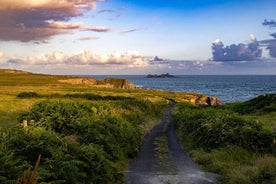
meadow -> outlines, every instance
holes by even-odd
[[[276,115],[275,95],[262,96],[247,102],[228,104],[214,108],[197,107],[193,104],[205,96],[201,94],[139,89],[129,89],[111,88],[100,86],[93,86],[82,83],[72,84],[59,81],[74,78],[69,76],[58,76],[28,73],[23,71],[5,70],[0,70],[0,183],[73,183],[122,183],[130,161],[136,156],[145,135],[160,121],[164,109],[169,106],[169,100],[177,103],[174,113],[175,126],[181,141],[192,157],[204,170],[221,174],[221,183],[275,183],[276,178],[275,133],[273,129],[276,125],[275,119]]]

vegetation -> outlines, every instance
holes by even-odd
[[[219,108],[202,108],[193,106],[186,104],[178,104],[174,115],[175,123],[179,138],[191,155],[202,167],[208,171],[220,174],[222,183],[276,183],[276,134],[271,127],[269,128],[259,121],[254,119],[259,113],[258,117],[267,116],[276,112],[273,109],[276,103],[275,95],[264,95],[246,102],[241,103],[229,104]]]
[[[167,104],[166,96],[171,93],[161,92],[155,96],[154,91],[145,91],[137,89],[122,90],[124,89],[94,88],[88,85],[74,85],[67,83],[62,83],[58,81],[72,78],[67,76],[57,76],[34,74],[20,71],[6,70],[0,70],[0,166],[0,183],[116,183],[120,183],[123,179],[129,160],[135,156],[141,144],[142,139],[159,120],[162,112]],[[36,162],[39,155],[42,155],[37,169]],[[27,126],[23,126],[23,121],[27,122]]]
[[[122,183],[129,160],[135,156],[141,144],[143,138],[158,121],[163,110],[167,105],[168,99],[178,102],[174,116],[176,128],[181,141],[194,159],[206,170],[220,174],[222,183],[276,183],[276,137],[275,133],[276,119],[276,108],[275,94],[264,95],[246,102],[229,104],[215,108],[201,108],[184,102],[194,103],[205,97],[201,94],[135,89],[123,89],[91,87],[88,80],[84,83],[74,80],[75,84],[69,83],[73,77],[44,75],[12,70],[0,70],[0,183],[38,183],[42,184],[51,183]],[[166,151],[166,141],[161,137],[155,141],[160,145],[158,153],[161,159]],[[114,85],[122,86],[126,81],[115,80]]]
[[[0,165],[6,170],[1,170],[1,182],[14,180],[19,177],[23,171],[35,163],[36,158],[41,154],[40,166],[37,171],[39,178],[39,182],[80,183],[115,183],[123,180],[124,171],[127,161],[135,155],[139,149],[144,132],[142,130],[144,123],[153,118],[158,118],[161,114],[160,107],[150,101],[129,99],[110,101],[83,101],[59,98],[58,100],[54,99],[43,101],[36,104],[27,112],[23,114],[19,117],[19,123],[26,119],[28,123],[28,127],[19,126],[3,131],[0,136],[1,142],[0,152],[1,156]],[[10,172],[15,169],[17,172]]]

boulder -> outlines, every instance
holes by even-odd
[[[219,98],[215,97],[205,96],[204,96],[200,97],[200,98],[196,100],[195,104],[202,107],[214,107],[223,105],[223,104]]]

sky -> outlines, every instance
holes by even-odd
[[[138,74],[142,75],[151,74],[169,73],[177,75],[198,74],[276,74],[276,0],[270,0],[145,0],[14,0],[0,0],[0,69],[16,69],[39,73],[75,75],[121,75]]]

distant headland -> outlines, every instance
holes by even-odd
[[[148,73],[147,78],[175,78],[175,76],[171,75],[168,73],[164,74],[159,74],[161,75],[153,74],[149,74]]]

